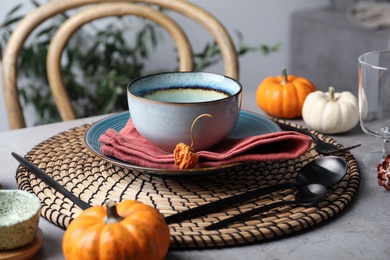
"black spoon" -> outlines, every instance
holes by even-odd
[[[296,194],[294,200],[290,201],[280,201],[260,207],[256,208],[223,220],[210,225],[205,227],[206,230],[213,230],[221,228],[235,222],[246,219],[252,216],[257,215],[261,213],[266,212],[274,208],[283,206],[288,205],[295,205],[308,207],[316,204],[324,198],[327,193],[327,188],[320,184],[310,184],[301,187]]]
[[[298,173],[295,182],[287,182],[263,188],[260,188],[240,194],[229,197],[212,202],[187,210],[171,215],[165,218],[166,224],[176,223],[185,220],[208,214],[244,201],[252,199],[265,194],[271,193],[278,190],[295,187],[298,188],[305,185],[317,183],[323,185],[328,188],[338,183],[346,174],[348,167],[346,161],[340,157],[334,156],[328,156],[326,157],[318,158],[306,164]]]

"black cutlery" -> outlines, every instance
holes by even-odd
[[[318,153],[325,155],[328,155],[341,152],[344,152],[355,148],[361,146],[361,144],[359,144],[347,147],[339,147],[333,144],[325,142],[318,137],[307,130],[302,128],[295,127],[288,124],[286,124],[276,120],[272,120],[282,128],[282,129],[291,131],[295,131],[309,136],[313,139],[316,144],[315,149]]]
[[[234,205],[278,190],[295,187],[298,188],[310,184],[318,183],[323,185],[328,188],[338,183],[346,174],[348,167],[346,162],[341,157],[333,156],[328,156],[326,157],[318,158],[308,163],[299,170],[295,182],[287,182],[263,188],[260,188],[232,196],[192,208],[166,217],[165,220],[168,224],[180,222],[184,220],[189,219],[219,211],[221,209],[229,207]]]
[[[283,201],[283,200],[266,205],[238,214],[205,227],[206,230],[213,230],[221,228],[233,223],[241,220],[245,220],[251,217],[278,207],[289,205],[294,205],[307,207],[315,205],[323,199],[327,193],[327,188],[320,184],[311,184],[303,186],[299,189],[295,196],[295,199],[290,201]]]
[[[90,205],[79,198],[70,192],[52,178],[32,163],[25,158],[13,152],[12,151],[12,156],[31,172],[41,179],[46,183],[57,191],[61,193],[66,197],[68,198],[78,206],[82,209],[84,210],[92,206]]]

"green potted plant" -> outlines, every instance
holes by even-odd
[[[63,79],[69,95],[75,108],[78,118],[127,110],[127,98],[125,86],[132,80],[147,74],[154,73],[158,71],[148,71],[145,64],[158,46],[163,40],[162,29],[158,26],[145,20],[137,20],[137,26],[132,26],[134,22],[131,17],[120,17],[109,21],[102,26],[96,26],[92,24],[82,27],[71,40],[66,48],[62,66]],[[53,17],[52,22],[43,24],[34,35],[34,41],[28,41],[22,49],[19,62],[18,78],[20,94],[25,105],[32,105],[37,112],[38,120],[34,123],[39,124],[54,122],[61,120],[51,95],[46,75],[46,68],[45,61],[50,40],[57,29],[67,17],[67,13]],[[14,27],[26,14],[20,14],[22,4],[18,4],[9,11],[0,25],[0,49],[1,55]],[[202,50],[195,54],[195,67],[197,71],[203,70],[221,61],[220,51],[215,41],[206,44]],[[266,45],[254,46],[249,46],[243,43],[243,36],[238,32],[237,52],[239,56],[252,52],[260,52],[267,54],[279,50],[279,45],[270,46]],[[33,0],[29,2],[35,7],[39,7],[42,3]],[[130,40],[125,36],[130,33],[135,36]]]

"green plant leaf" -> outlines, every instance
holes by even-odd
[[[109,20],[103,25],[92,23],[81,27],[68,43],[64,51],[61,62],[61,69],[63,81],[78,118],[127,110],[127,93],[126,88],[129,82],[144,75],[154,73],[154,71],[146,71],[145,65],[153,55],[155,49],[165,41],[160,26],[144,19],[137,19],[133,17],[119,17]],[[24,103],[33,105],[38,115],[37,124],[59,121],[60,117],[51,94],[47,78],[46,59],[48,48],[50,41],[58,27],[70,16],[67,12],[53,17],[50,22],[42,24],[35,34],[34,39],[24,45],[20,55],[19,64],[18,83],[21,97]],[[215,41],[210,41],[200,51],[194,54],[195,71],[205,70],[209,67],[222,61],[220,49]],[[0,26],[0,47],[1,57],[14,27],[25,16],[19,14],[22,4],[18,4],[8,12]],[[237,32],[237,55],[241,56],[257,52],[268,54],[279,50],[280,45],[271,46],[264,44],[257,46],[252,46],[244,43],[242,34]],[[39,1],[30,0],[31,4],[37,8],[41,5]],[[171,71],[175,68],[163,68],[167,71]]]

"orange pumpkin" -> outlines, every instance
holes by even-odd
[[[308,94],[317,90],[312,82],[305,78],[287,74],[285,67],[282,71],[282,75],[275,77],[268,77],[259,84],[256,94],[256,101],[259,107],[267,113],[275,117],[282,118],[294,118],[301,117],[303,104]]]
[[[96,259],[164,259],[170,244],[170,235],[168,226],[160,213],[154,208],[140,202],[131,200],[127,200],[117,204],[111,201],[104,206],[94,206],[84,211],[76,218],[72,221],[66,230],[63,239],[63,252],[66,259],[83,259],[83,260]]]

